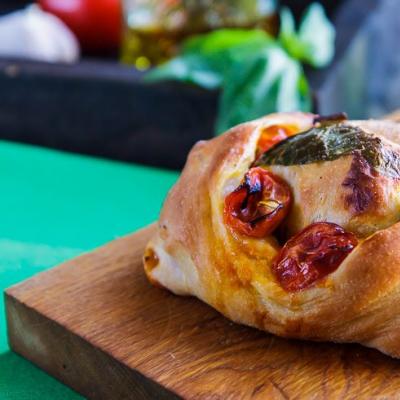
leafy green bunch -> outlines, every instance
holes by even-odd
[[[272,112],[301,110],[310,111],[312,106],[311,92],[301,63],[307,63],[314,67],[324,67],[333,59],[335,32],[333,26],[327,18],[323,8],[319,3],[312,3],[304,14],[297,30],[293,16],[288,8],[283,8],[280,15],[280,31],[277,39],[260,30],[222,29],[187,39],[183,44],[181,54],[152,70],[146,75],[146,80],[152,82],[163,80],[177,80],[197,85],[207,89],[221,89],[216,127],[217,134],[223,132],[236,124],[250,120]]]

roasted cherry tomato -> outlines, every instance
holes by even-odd
[[[61,19],[76,35],[83,49],[93,52],[114,50],[118,49],[121,40],[122,20],[122,11],[121,0],[37,0],[42,9],[55,15]]]
[[[287,242],[281,250],[273,264],[272,269],[278,281],[283,288],[288,291],[296,291],[306,288],[337,269],[342,262],[358,243],[357,238],[351,233],[346,231],[337,224],[325,222],[318,222],[310,225],[296,235]]]
[[[245,176],[243,183],[234,191],[225,198],[224,217],[225,223],[239,233],[254,237],[261,238],[273,232],[285,217],[290,209],[291,201],[291,192],[289,186],[280,178],[274,175],[270,172],[260,167],[256,167],[250,169]]]
[[[299,131],[295,126],[289,125],[272,125],[263,129],[258,142],[257,147],[257,157],[265,152],[281,141],[295,134]]]

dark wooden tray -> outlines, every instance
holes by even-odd
[[[167,83],[149,85],[141,82],[141,74],[130,68],[110,62],[90,60],[74,65],[47,64],[43,63],[13,60],[0,60],[0,138],[31,143],[71,151],[172,168],[179,168],[183,163],[187,153],[195,141],[212,136],[217,100],[216,94],[190,86],[176,83]]]

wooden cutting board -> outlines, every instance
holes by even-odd
[[[193,298],[178,297],[148,284],[143,272],[141,258],[144,246],[155,228],[151,226],[134,234],[117,240],[8,289],[5,296],[6,302],[9,340],[12,349],[85,396],[98,399],[161,399],[165,398],[212,399],[340,399],[400,398],[400,361],[392,359],[374,350],[355,345],[326,344],[286,340],[249,328],[233,324],[208,306]]]

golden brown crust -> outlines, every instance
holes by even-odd
[[[400,338],[397,305],[400,301],[400,244],[400,222],[378,231],[361,242],[336,271],[314,286],[304,290],[292,293],[285,292],[275,280],[270,269],[272,261],[280,248],[273,235],[263,239],[254,239],[242,236],[230,230],[223,222],[222,210],[224,197],[237,187],[254,158],[258,138],[263,125],[286,121],[291,124],[297,124],[304,130],[312,125],[312,114],[292,113],[288,114],[275,114],[235,127],[226,134],[207,142],[198,142],[191,152],[181,177],[166,199],[160,218],[158,232],[148,245],[147,255],[155,253],[159,262],[154,266],[154,256],[145,260],[145,270],[151,281],[156,282],[178,294],[197,296],[217,309],[232,320],[252,326],[286,337],[339,342],[357,342],[376,348],[395,357],[400,357]]]

